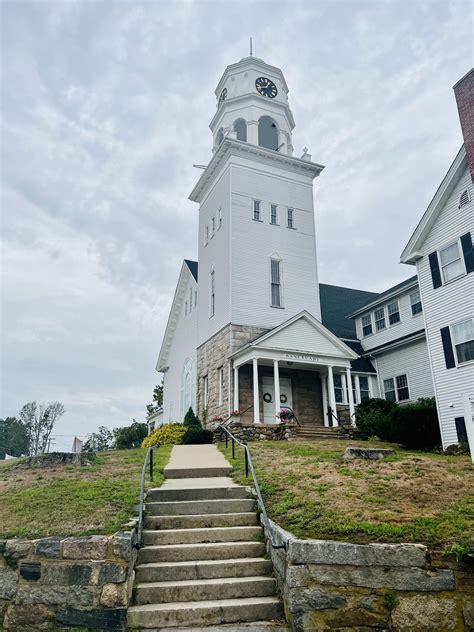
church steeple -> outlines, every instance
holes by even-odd
[[[288,102],[288,87],[282,72],[279,68],[269,65],[257,57],[249,56],[227,67],[216,88],[217,111],[210,124],[213,135],[213,151],[216,152],[224,138],[228,137],[288,155],[293,155],[292,134],[294,120]]]

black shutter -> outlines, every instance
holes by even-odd
[[[455,367],[455,362],[453,349],[451,339],[450,331],[449,327],[445,327],[440,330],[444,352],[446,367],[448,369]]]
[[[442,284],[440,272],[437,252],[435,251],[429,255],[429,260],[431,271],[433,286],[435,289],[441,286]]]
[[[474,250],[473,246],[470,231],[461,237],[461,242],[464,258],[467,273],[474,272]]]
[[[459,444],[460,443],[468,443],[468,439],[466,427],[464,417],[456,417],[455,420],[456,430]]]

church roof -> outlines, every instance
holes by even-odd
[[[198,281],[198,263],[199,262],[186,259],[184,261],[189,269],[195,280]]]
[[[322,323],[333,333],[340,338],[351,340],[357,340],[356,330],[354,321],[346,318],[352,313],[372,301],[378,297],[377,293],[332,285],[319,283]]]

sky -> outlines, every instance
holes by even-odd
[[[154,368],[183,258],[197,258],[197,205],[187,198],[201,172],[192,166],[209,162],[213,140],[208,126],[216,107],[214,90],[226,66],[249,54],[249,36],[253,37],[253,54],[282,69],[290,90],[289,99],[296,123],[293,138],[296,156],[307,146],[315,161],[326,166],[315,187],[316,230],[320,281],[379,292],[415,273],[413,268],[399,264],[399,255],[463,142],[452,87],[472,66],[473,4],[467,0],[417,1],[208,1],[2,1],[1,6],[2,127],[1,276],[1,417],[14,416],[27,401],[61,401],[67,410],[54,432],[56,449],[70,449],[74,435],[85,437],[101,425],[113,428],[143,419],[155,385],[160,379]]]

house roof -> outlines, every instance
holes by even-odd
[[[376,298],[379,294],[372,292],[319,283],[322,324],[338,337],[351,340],[357,340],[356,330],[354,321],[347,319],[348,315]]]
[[[195,280],[198,281],[198,262],[186,259],[184,261],[189,269]]]
[[[376,373],[376,372],[369,358],[361,356],[365,353],[363,348],[360,342],[351,340],[344,340],[345,344],[362,357],[355,359],[351,361],[351,369],[356,372],[369,373]]]
[[[400,294],[411,286],[415,286],[418,284],[418,280],[417,275],[415,275],[395,285],[381,293],[376,295],[375,299],[363,305],[358,309],[349,314],[351,317],[360,314],[369,309],[383,302],[392,297]]]

